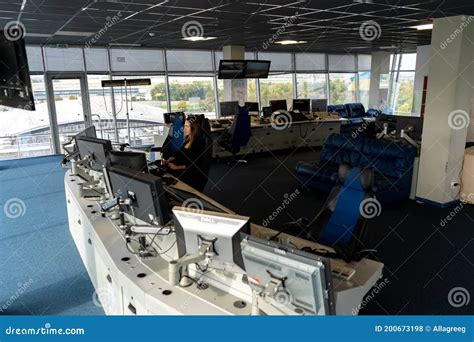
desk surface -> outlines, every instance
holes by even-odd
[[[348,120],[344,118],[340,118],[338,114],[318,112],[305,115],[309,119],[302,121],[292,121],[290,125],[299,125],[319,123],[340,123]],[[233,121],[233,117],[224,117],[226,118],[214,119],[210,119],[211,128],[211,132],[216,132],[221,131],[230,127]],[[269,117],[261,120],[258,116],[251,115],[251,128],[255,129],[258,128],[267,128],[273,126]]]
[[[168,283],[168,262],[176,258],[177,253],[175,249],[151,259],[141,259],[126,248],[123,232],[118,228],[118,221],[108,217],[99,217],[95,214],[100,206],[96,200],[79,197],[79,184],[82,178],[74,176],[68,171],[65,177],[65,183],[68,201],[68,213],[71,209],[70,206],[74,204],[87,218],[95,234],[100,241],[98,245],[102,247],[107,259],[113,262],[130,286],[139,288],[149,300],[157,302],[169,309],[168,314],[214,314],[249,315],[250,305],[245,309],[241,309],[234,307],[233,303],[239,300],[243,300],[250,304],[251,294],[248,287],[239,276],[234,277],[227,289],[222,289],[223,282],[228,281],[230,275],[220,274],[199,275],[210,285],[209,290],[204,291],[196,290],[195,285],[189,288],[171,287]],[[346,265],[356,270],[356,274],[348,282],[333,278],[333,285],[337,304],[342,305],[344,295],[349,295],[353,297],[343,308],[336,309],[336,313],[343,314],[351,314],[350,310],[356,307],[381,275],[383,264],[372,260],[366,259],[348,264],[341,260],[331,259],[331,267]],[[170,187],[194,193],[197,199],[202,199],[229,214],[235,214],[234,212],[211,198],[179,181]],[[281,237],[286,239],[299,248],[305,247],[320,248],[321,246],[316,243],[283,233]],[[251,234],[265,239],[279,232],[272,229],[251,223]],[[174,235],[168,235],[155,241],[154,247],[161,251],[167,246],[172,246]],[[173,295],[163,296],[163,290],[172,290]],[[136,278],[139,273],[150,274],[145,278]],[[132,262],[126,263],[122,262],[124,256],[129,258]],[[73,224],[70,219],[71,233]],[[183,307],[183,301],[189,303]]]

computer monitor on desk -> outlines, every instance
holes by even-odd
[[[293,99],[292,108],[293,111],[298,111],[304,113],[309,113],[311,110],[310,106],[311,104],[310,99]]]
[[[241,233],[249,233],[250,229],[249,217],[240,216],[182,207],[174,207],[173,211],[179,259],[170,262],[169,275],[171,285],[177,285],[181,278],[180,276],[187,272],[181,269],[192,263],[201,263],[205,262],[204,268],[215,268],[231,272],[244,273],[244,265],[242,257],[240,245],[241,239]]]
[[[245,102],[245,104],[248,108],[248,111],[251,112],[259,112],[259,103],[257,102]]]
[[[168,209],[168,204],[165,193],[162,186],[162,179],[158,177],[123,167],[113,166],[108,171],[108,177],[110,181],[111,189],[114,196],[120,199],[123,211],[132,216],[146,223],[159,226],[163,226],[170,221],[170,215]]]
[[[314,112],[327,112],[327,99],[315,99],[311,100],[311,111]]]
[[[148,173],[148,168],[146,156],[146,153],[142,152],[122,151],[111,151],[109,154],[109,158],[110,166],[120,166],[129,168],[132,170]]]
[[[250,236],[246,236],[241,243],[243,260],[248,280],[253,292],[258,294],[258,299],[262,298],[266,302],[257,304],[260,309],[269,314],[291,314],[328,315],[335,314],[335,308],[330,263],[328,259],[286,246]]]
[[[103,167],[107,164],[110,151],[112,151],[112,145],[110,140],[101,139],[87,136],[78,136],[76,140],[80,158],[83,160],[85,160],[90,168],[95,171],[102,171]]]
[[[262,111],[260,113],[260,117],[263,118],[270,118],[273,112],[272,113],[272,108],[269,106],[264,106],[263,108],[262,106]]]
[[[272,113],[281,110],[287,110],[287,104],[286,100],[271,100],[269,102],[272,112]]]
[[[233,116],[237,114],[238,114],[239,110],[238,109],[238,102],[236,101],[227,101],[225,102],[220,102],[220,115],[223,116]]]

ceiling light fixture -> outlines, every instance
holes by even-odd
[[[277,44],[286,45],[303,44],[308,42],[306,41],[289,40],[284,40],[276,42]]]
[[[433,28],[433,24],[431,23],[429,24],[425,24],[414,26],[409,27],[412,28],[419,30],[432,30]]]
[[[95,32],[88,32],[70,31],[58,31],[53,35],[66,36],[71,36],[84,37],[88,37],[95,34]]]
[[[142,44],[132,43],[110,43],[107,45],[111,46],[126,47],[138,47],[142,46]]]
[[[217,37],[211,37],[193,36],[189,36],[191,37],[186,37],[182,38],[182,40],[193,41],[193,42],[198,41],[205,41],[210,40],[217,39]]]

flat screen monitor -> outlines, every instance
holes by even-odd
[[[310,105],[311,105],[310,99],[293,99],[292,108],[293,111],[297,110],[301,112],[307,113],[311,111],[310,109]]]
[[[240,79],[245,77],[246,60],[221,60],[219,65],[218,76],[219,79]]]
[[[129,168],[132,170],[148,173],[148,167],[146,158],[146,154],[143,152],[121,151],[110,151],[109,154],[109,158],[110,166],[119,166]]]
[[[271,62],[263,60],[220,60],[218,72],[218,79],[231,79],[254,78],[267,78],[269,73],[270,67]]]
[[[287,309],[293,310],[297,313],[303,313],[311,315],[330,315],[335,313],[331,270],[329,259],[286,246],[251,236],[247,236],[242,239],[241,246],[244,264],[249,283],[253,290],[260,294],[265,294],[264,299],[277,310],[283,306]],[[278,292],[274,294],[266,293],[267,285],[271,285],[272,280],[280,280],[282,286]]]
[[[128,214],[146,223],[161,226],[166,225],[170,220],[170,216],[168,208],[168,202],[162,184],[162,178],[144,173],[128,168],[117,166],[113,166],[108,169],[108,177],[110,182],[111,190],[114,196],[123,200],[128,200],[129,205],[123,205],[123,210]]]
[[[75,141],[74,150],[74,155],[79,154],[77,138],[81,136],[85,136],[94,138],[98,138],[97,137],[96,129],[94,125],[92,125],[90,126],[84,130],[78,133],[74,136],[74,143]]]
[[[244,268],[240,244],[242,238],[241,233],[249,233],[250,230],[249,217],[228,214],[182,207],[174,207],[173,210],[176,237],[179,257],[194,254],[198,252],[200,246],[203,241],[212,242],[213,248],[215,254],[212,258],[211,263],[211,267],[222,269],[233,272],[244,273]]]
[[[414,117],[396,116],[396,130],[398,135],[401,134],[401,130],[404,129],[407,134],[414,140],[421,141],[422,137],[423,121],[423,117]]]
[[[26,51],[24,38],[16,39],[7,39],[10,33],[16,37],[20,37],[25,34],[20,25],[15,27],[5,27],[5,31],[0,36],[0,105],[18,108],[26,110],[34,111],[35,107]]]
[[[248,108],[248,111],[251,112],[259,112],[259,103],[257,102],[245,102],[245,104]]]
[[[270,61],[254,60],[248,60],[246,65],[245,74],[245,78],[268,78],[268,76],[270,68]]]
[[[287,110],[287,104],[286,100],[272,100],[268,102],[270,102],[270,106],[272,111],[272,113],[281,110]]]
[[[78,136],[76,140],[80,158],[83,159],[87,156],[90,158],[89,167],[93,170],[102,171],[103,167],[107,165],[109,152],[112,151],[112,145],[110,140],[101,139],[87,136]]]
[[[314,112],[327,112],[327,99],[312,99],[311,102],[311,111]]]
[[[239,113],[238,104],[238,102],[236,101],[227,101],[225,102],[220,102],[220,115],[223,116],[233,116]]]
[[[262,107],[262,109],[261,116],[264,117],[271,117],[271,116],[273,112],[272,113],[272,108],[269,106],[266,106]]]

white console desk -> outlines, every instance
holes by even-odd
[[[83,182],[82,178],[72,175],[69,170],[65,176],[65,187],[70,231],[83,262],[106,314],[115,315],[250,315],[252,297],[249,285],[243,282],[242,275],[226,273],[216,270],[201,274],[196,270],[190,269],[190,275],[208,284],[207,288],[199,288],[195,282],[189,287],[170,286],[168,282],[168,261],[177,258],[176,240],[174,234],[156,237],[153,245],[160,255],[149,259],[141,259],[126,247],[124,233],[120,230],[118,222],[108,215],[102,217],[97,199],[80,197],[79,184]],[[364,259],[359,262],[346,264],[357,271],[348,282],[333,278],[336,315],[351,315],[356,312],[364,297],[382,275],[383,264],[369,259]],[[171,187],[195,192],[197,198],[201,198],[228,213],[233,212],[204,195],[195,191],[184,183],[179,182]],[[274,230],[252,224],[251,229],[252,236],[267,237],[276,234]],[[280,234],[282,238],[288,239],[299,248],[306,246],[317,247],[317,244],[285,234]],[[345,265],[344,261],[332,259],[330,265]]]

